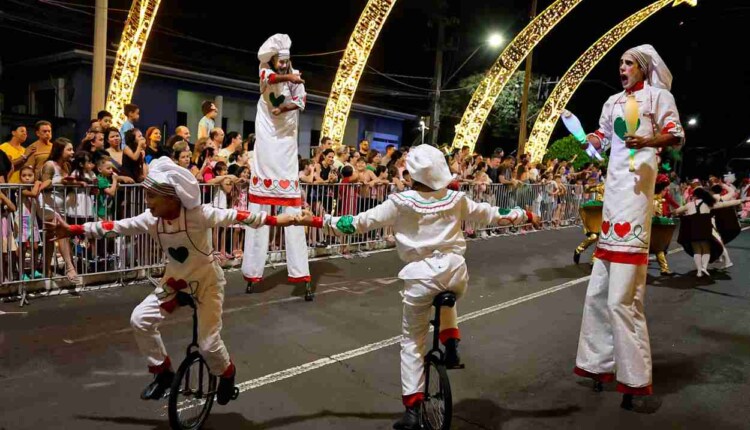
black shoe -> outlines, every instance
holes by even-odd
[[[172,383],[175,373],[169,370],[168,370],[155,375],[154,380],[148,384],[141,394],[141,400],[159,400],[164,397]]]
[[[246,294],[251,294],[254,292],[253,289],[253,282],[249,281],[247,283],[246,290]]]
[[[216,398],[218,405],[226,405],[229,401],[237,398],[239,391],[235,386],[235,382],[236,370],[235,370],[230,377],[219,377],[219,384]]]
[[[574,252],[573,260],[575,264],[579,264],[580,260],[581,253],[579,253],[577,249]]]
[[[660,407],[662,402],[658,397],[650,396],[635,396],[631,394],[624,394],[621,404],[621,408],[638,413],[647,414],[654,414]]]
[[[666,272],[662,271],[660,272],[661,276],[670,277],[672,277],[676,275],[672,272]]]
[[[444,363],[447,369],[463,369],[465,366],[461,362],[460,357],[458,351],[458,343],[461,341],[458,339],[448,339],[445,344],[445,358]]]
[[[395,423],[394,422],[393,428],[397,430],[421,430],[421,423],[422,403],[420,403],[411,408],[407,407],[401,419]]]
[[[305,283],[305,291],[304,300],[307,301],[313,301],[314,297],[315,296],[313,291],[312,290],[312,285],[310,281],[309,281]]]

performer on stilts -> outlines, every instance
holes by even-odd
[[[276,206],[279,211],[294,216],[301,212],[302,200],[298,174],[298,127],[300,111],[305,110],[306,98],[304,83],[299,72],[292,67],[290,56],[291,40],[288,35],[276,34],[264,42],[258,52],[261,97],[258,102],[256,117],[256,137],[248,199],[251,212],[270,212],[271,206]],[[284,231],[286,257],[289,283],[306,283],[305,301],[313,301],[305,232],[303,226],[287,226]],[[269,241],[269,228],[247,229],[242,269],[247,285],[247,292],[251,294],[254,283],[262,281]]]
[[[213,254],[211,228],[240,224],[253,228],[265,225],[290,225],[297,220],[286,215],[272,217],[263,212],[253,213],[228,209],[220,209],[201,204],[201,193],[195,176],[188,170],[178,166],[168,157],[155,159],[149,166],[149,174],[142,184],[146,191],[146,211],[136,217],[115,221],[88,222],[82,225],[68,225],[60,218],[54,223],[45,223],[46,229],[52,232],[52,240],[78,235],[96,238],[148,234],[159,243],[168,260],[160,285],[134,309],[130,320],[140,352],[146,357],[149,371],[155,377],[141,393],[142,400],[161,400],[172,383],[174,372],[158,327],[182,305],[177,293],[188,293],[195,299],[198,315],[198,346],[212,374],[219,377],[216,401],[223,406],[234,396],[236,371],[221,337],[225,279],[223,271]]]
[[[597,149],[611,147],[603,209],[603,220],[594,263],[585,301],[575,369],[577,375],[594,379],[596,391],[600,391],[602,382],[617,380],[617,390],[623,394],[622,408],[639,412],[652,412],[660,403],[652,395],[652,361],[644,305],[646,278],[653,209],[653,197],[657,168],[657,153],[663,148],[682,146],[684,135],[674,98],[670,92],[672,76],[664,63],[652,46],[644,45],[629,50],[621,57],[619,70],[624,91],[609,98],[603,107],[599,130],[588,136],[588,141]],[[630,128],[635,131],[631,134],[626,131]]]
[[[603,182],[593,182],[598,180],[596,177],[588,179],[594,183],[586,185],[585,192],[593,194],[593,198],[582,204],[581,208],[579,211],[582,221],[584,233],[586,237],[576,248],[574,252],[574,263],[579,264],[581,254],[589,247],[597,242],[601,229],[603,200],[605,187]],[[592,261],[597,257],[593,256]]]
[[[484,203],[475,203],[462,192],[448,189],[452,177],[443,153],[437,148],[424,144],[411,149],[406,160],[407,169],[415,183],[412,190],[391,195],[385,202],[372,209],[354,216],[317,218],[306,212],[300,224],[323,228],[327,232],[337,234],[359,234],[389,226],[393,227],[399,255],[407,264],[398,275],[404,280],[401,361],[402,400],[406,410],[402,418],[394,424],[394,429],[413,430],[421,429],[421,415],[425,384],[424,365],[431,307],[434,297],[442,292],[453,291],[460,300],[468,285],[468,273],[463,255],[467,247],[461,227],[463,221],[486,225],[492,224],[500,226],[530,224],[539,227],[539,217],[521,208],[503,209]],[[441,308],[439,339],[446,347],[445,364],[450,369],[462,368],[457,346],[461,337],[457,325],[457,315],[455,306]]]

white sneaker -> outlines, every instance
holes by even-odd
[[[722,268],[725,269],[727,269],[733,266],[734,265],[732,261],[727,261],[723,266]]]

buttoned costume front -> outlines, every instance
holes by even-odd
[[[265,223],[266,213],[252,214],[242,211],[218,209],[205,205],[190,210],[183,208],[178,219],[168,220],[154,217],[149,210],[139,216],[113,222],[107,221],[86,223],[83,227],[87,237],[94,238],[142,234],[146,233],[159,243],[168,259],[164,275],[159,286],[136,307],[131,316],[131,322],[140,351],[146,357],[151,373],[160,373],[169,364],[167,352],[159,332],[159,325],[177,310],[176,292],[189,292],[195,299],[198,316],[198,344],[212,374],[221,375],[230,365],[229,355],[221,338],[222,314],[225,280],[223,271],[213,256],[212,241],[210,232],[212,228],[240,223],[256,229]]]
[[[605,103],[600,120],[600,127],[596,134],[606,147],[611,146],[603,208],[603,222],[595,256],[599,259],[594,264],[585,302],[576,363],[576,374],[602,380],[612,380],[617,373],[618,391],[633,394],[651,394],[652,366],[649,339],[643,305],[653,209],[653,199],[657,168],[657,149],[648,147],[634,151],[635,171],[630,173],[630,149],[625,146],[624,106],[628,93],[624,91],[613,96]],[[667,91],[644,83],[638,85],[633,93],[639,105],[639,125],[635,134],[642,137],[651,137],[659,133],[673,135],[684,141],[684,135],[673,96]]]
[[[372,209],[354,216],[332,217],[327,215],[324,222],[324,231],[336,234],[355,234],[389,226],[393,226],[397,251],[402,260],[408,263],[399,273],[399,278],[404,279],[401,362],[402,395],[407,396],[422,392],[424,388],[424,373],[423,360],[429,327],[430,309],[434,296],[445,291],[453,291],[459,299],[464,293],[469,279],[463,255],[467,249],[462,230],[462,221],[485,225],[518,225],[528,222],[527,214],[523,209],[501,210],[486,203],[475,203],[461,192],[444,189],[434,192],[408,191],[392,195],[383,203]],[[458,338],[456,305],[452,308],[441,308],[441,340],[450,337]]]

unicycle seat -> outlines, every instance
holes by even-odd
[[[457,300],[456,294],[451,291],[447,291],[436,295],[433,301],[433,306],[437,307],[437,308],[445,306],[448,307],[453,307]]]

